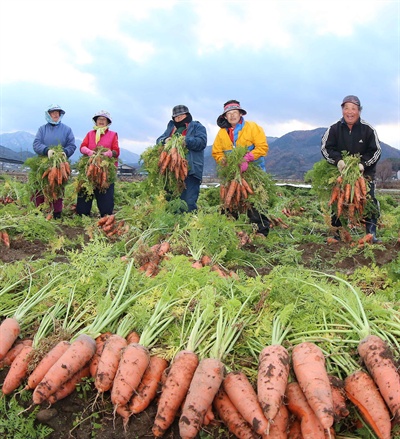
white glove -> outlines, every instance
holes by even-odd
[[[343,160],[339,160],[338,164],[337,162],[337,167],[340,173],[342,173],[343,169],[344,171],[345,166],[346,166],[344,161]]]
[[[55,151],[51,149],[49,149],[47,155],[49,159],[51,159],[55,153]]]
[[[361,173],[365,172],[364,171],[364,165],[360,163],[358,166]]]

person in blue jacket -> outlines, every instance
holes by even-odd
[[[71,128],[61,122],[61,121],[66,112],[58,105],[50,105],[45,111],[45,118],[47,123],[39,128],[33,143],[33,149],[36,154],[51,157],[55,152],[50,148],[60,145],[62,146],[66,159],[72,156],[76,149],[75,138]],[[60,219],[63,206],[63,199],[61,197],[52,203],[53,215],[53,219]],[[43,193],[37,193],[32,197],[36,207],[44,203],[45,199]]]
[[[172,111],[172,119],[168,123],[165,132],[157,139],[156,144],[160,143],[165,144],[174,134],[178,133],[185,137],[185,143],[188,150],[188,175],[185,181],[185,188],[180,197],[187,204],[189,213],[197,209],[197,202],[200,191],[200,186],[202,179],[204,163],[204,150],[207,145],[207,133],[205,127],[198,121],[193,120],[191,115],[187,106],[183,105],[176,105]]]

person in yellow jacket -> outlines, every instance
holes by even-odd
[[[212,155],[216,162],[222,164],[225,159],[225,155],[231,151],[237,146],[243,147],[247,147],[248,151],[245,155],[243,163],[241,165],[241,172],[246,172],[249,162],[253,162],[259,166],[265,171],[265,158],[269,149],[266,136],[263,128],[254,122],[249,121],[245,121],[243,116],[248,113],[241,107],[239,100],[229,100],[224,105],[223,112],[217,119],[217,124],[220,128],[217,134],[212,147]],[[270,223],[267,217],[259,212],[253,206],[247,212],[250,222],[256,224],[258,229],[258,233],[266,237],[269,233]]]

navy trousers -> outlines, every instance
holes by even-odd
[[[104,193],[96,189],[94,192],[94,196],[88,199],[85,192],[79,192],[77,200],[76,213],[79,215],[90,215],[92,207],[93,199],[95,198],[101,217],[112,214],[114,207],[114,182]]]
[[[182,193],[180,197],[183,201],[185,201],[188,207],[188,211],[190,212],[197,209],[197,201],[199,196],[201,180],[191,175],[189,175],[185,180],[186,187]]]

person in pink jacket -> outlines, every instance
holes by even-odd
[[[109,157],[119,158],[120,152],[117,132],[109,130],[112,120],[111,116],[107,111],[101,110],[92,117],[95,124],[92,130],[87,133],[80,147],[80,153],[90,156],[94,154],[94,150],[99,146],[108,149],[103,154]],[[93,199],[95,198],[101,217],[112,214],[114,207],[114,184],[113,182],[105,192],[95,189],[93,197],[87,198],[86,192],[82,191],[78,193],[76,211],[77,215],[90,215]]]

